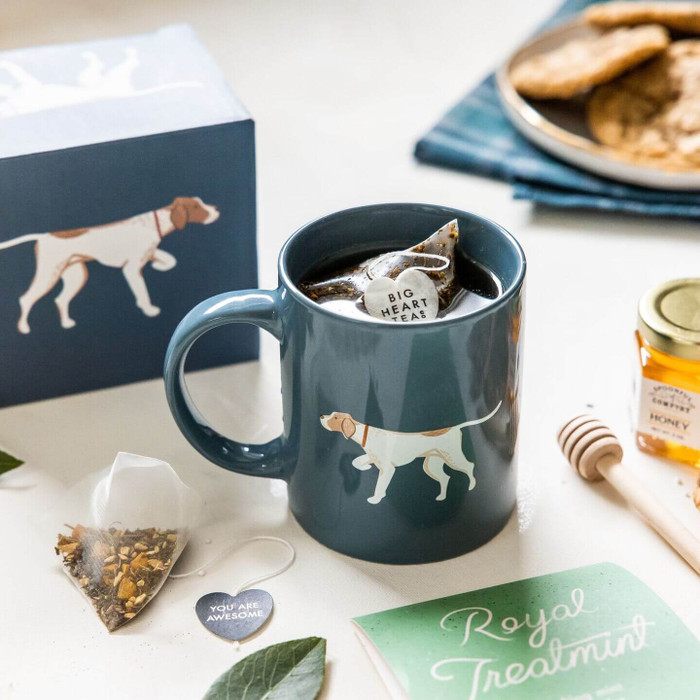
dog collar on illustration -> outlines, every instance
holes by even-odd
[[[363,435],[361,443],[362,448],[365,448],[366,446],[369,428],[369,427],[366,423],[363,431]]]

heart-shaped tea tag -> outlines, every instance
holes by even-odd
[[[234,641],[240,641],[253,634],[263,626],[270,616],[273,608],[273,599],[269,593],[260,589],[247,589],[235,596],[220,592],[209,593],[203,596],[196,602],[195,611],[200,621],[207,629],[220,637]]]
[[[437,291],[433,282],[428,275],[419,270],[409,268],[398,275],[396,280],[386,277],[375,278],[367,285],[364,297],[365,307],[371,316],[378,319],[397,322],[425,321],[435,319],[438,313],[439,301]]]

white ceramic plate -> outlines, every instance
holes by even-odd
[[[532,100],[524,98],[517,94],[509,79],[510,70],[521,61],[534,55],[552,50],[571,40],[599,34],[600,30],[577,21],[554,28],[519,48],[496,73],[497,87],[506,112],[513,125],[527,138],[541,148],[564,161],[602,176],[627,183],[658,189],[675,190],[700,190],[700,170],[687,170],[646,166],[634,162],[625,154],[596,142],[589,131],[585,116],[585,95],[569,100]]]

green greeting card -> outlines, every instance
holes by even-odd
[[[527,698],[562,700],[680,700],[700,697],[697,669],[700,662],[700,643],[656,594],[630,573],[615,565],[606,563],[528,579],[360,617],[353,620],[361,641],[380,674],[392,698],[419,700],[477,700],[485,697],[500,700],[521,700]]]

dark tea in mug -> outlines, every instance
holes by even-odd
[[[487,267],[468,256],[458,245],[459,237],[457,221],[448,223],[424,241],[408,249],[398,250],[379,245],[368,250],[342,255],[313,267],[299,284],[300,290],[308,297],[326,309],[344,316],[367,320],[374,319],[405,322],[452,318],[468,314],[491,303],[502,294],[502,284],[496,275]],[[437,292],[437,308],[434,315],[426,311],[427,304],[410,284],[387,290],[386,307],[375,315],[366,303],[366,295],[372,293],[371,283],[382,276],[395,281],[406,270],[417,270],[429,279]]]

